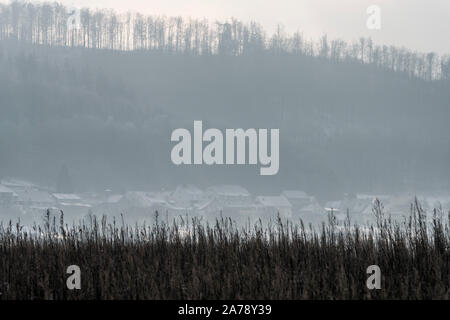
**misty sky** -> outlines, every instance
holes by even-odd
[[[85,7],[113,8],[119,12],[131,11],[151,14],[171,16],[176,15],[188,16],[196,18],[206,17],[210,20],[222,20],[232,17],[245,21],[253,20],[262,24],[268,31],[272,31],[278,23],[282,23],[288,33],[298,30],[303,31],[306,37],[316,38],[326,32],[332,38],[340,38],[351,41],[361,36],[371,36],[376,43],[403,46],[420,51],[434,51],[444,55],[450,53],[450,1],[446,0],[295,0],[121,0],[60,0],[63,4]],[[374,4],[381,6],[381,30],[368,30],[366,26],[367,15],[366,11],[367,7]],[[9,0],[0,0],[1,3]]]

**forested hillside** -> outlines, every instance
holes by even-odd
[[[0,39],[13,39],[25,42],[50,46],[81,47],[86,48],[120,50],[139,50],[163,52],[167,54],[202,55],[249,55],[263,52],[278,53],[288,53],[326,58],[334,61],[353,60],[405,73],[409,75],[426,79],[450,79],[450,56],[440,57],[432,52],[424,54],[393,46],[374,44],[371,39],[362,38],[351,44],[339,39],[329,40],[325,34],[317,41],[313,41],[299,31],[293,34],[286,34],[282,25],[278,26],[276,32],[269,36],[257,22],[246,24],[235,19],[221,22],[179,17],[147,16],[137,13],[118,14],[108,9],[96,10],[67,7],[57,3],[49,3],[35,4],[24,1],[13,1],[8,5],[0,4]]]
[[[450,189],[448,164],[450,160],[450,60],[432,53],[422,54],[399,48],[375,45],[367,38],[352,44],[324,38],[317,42],[306,41],[302,34],[286,35],[281,30],[274,35],[268,35],[255,23],[247,25],[235,20],[224,23],[135,15],[118,15],[109,11],[81,11],[81,28],[69,31],[66,22],[68,13],[65,7],[50,4],[36,5],[15,2],[0,9],[0,176],[20,177],[54,185],[60,167],[67,163],[77,190],[105,188],[130,189],[167,187],[186,182],[202,185],[217,183],[236,183],[258,190],[301,189],[324,198],[332,198],[346,192],[442,191]],[[192,128],[193,120],[203,120],[205,126],[220,128],[280,128],[280,172],[274,177],[260,177],[256,167],[175,167],[170,160],[170,134],[176,127]]]

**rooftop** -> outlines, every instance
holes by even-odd
[[[193,185],[189,184],[183,184],[178,186],[174,192],[176,193],[181,192],[191,194],[199,195],[203,194],[203,191],[197,187]]]
[[[306,193],[306,192],[298,190],[284,190],[282,193],[282,195],[288,198],[296,199],[307,198],[308,196]]]
[[[14,194],[14,191],[9,188],[5,186],[0,184],[0,193],[10,193]]]
[[[54,193],[53,196],[58,200],[81,200],[81,199],[78,195],[74,194],[68,194],[58,193]]]
[[[292,206],[288,199],[284,196],[258,196],[257,199],[258,202],[265,206],[272,207],[292,207]]]
[[[43,203],[53,203],[54,201],[50,194],[44,191],[39,190],[30,188],[27,188],[23,190],[17,190],[16,192],[20,201],[36,202]]]
[[[236,185],[215,185],[217,186],[212,186],[207,189],[207,191],[213,193],[224,196],[246,196],[244,197],[250,196],[250,193],[244,188],[240,186]]]

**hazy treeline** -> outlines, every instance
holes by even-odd
[[[118,14],[111,10],[93,10],[85,8],[77,11],[57,3],[34,4],[23,1],[13,1],[8,5],[0,4],[0,39],[12,39],[26,41],[30,43],[54,46],[74,46],[87,48],[125,50],[153,50],[168,53],[198,55],[238,55],[253,54],[258,52],[285,53],[322,57],[335,61],[355,60],[365,64],[372,64],[425,79],[450,79],[450,56],[440,57],[432,52],[424,54],[393,46],[375,45],[370,38],[361,38],[358,42],[350,43],[337,39],[329,40],[325,34],[319,41],[308,40],[300,31],[288,35],[280,25],[274,34],[268,34],[259,24],[252,22],[247,24],[235,19],[225,22],[211,22],[205,19],[201,20],[178,17],[148,16],[137,13]],[[72,28],[78,21],[80,27]],[[79,20],[75,17],[79,14]]]

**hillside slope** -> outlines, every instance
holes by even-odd
[[[178,183],[189,182],[202,186],[214,183],[236,183],[259,191],[298,188],[328,199],[346,192],[436,191],[449,188],[450,132],[448,121],[450,114],[449,80],[428,81],[354,61],[335,62],[318,57],[268,52],[242,56],[169,54],[149,51],[117,51],[31,45],[20,42],[2,40],[0,44],[0,176],[20,176],[53,185],[60,166],[67,163],[79,190],[109,187],[133,189],[171,186]],[[175,167],[170,161],[170,135],[173,129],[183,127],[192,130],[193,120],[203,120],[208,127],[227,128],[280,128],[280,173],[272,177],[260,177],[256,167]]]

